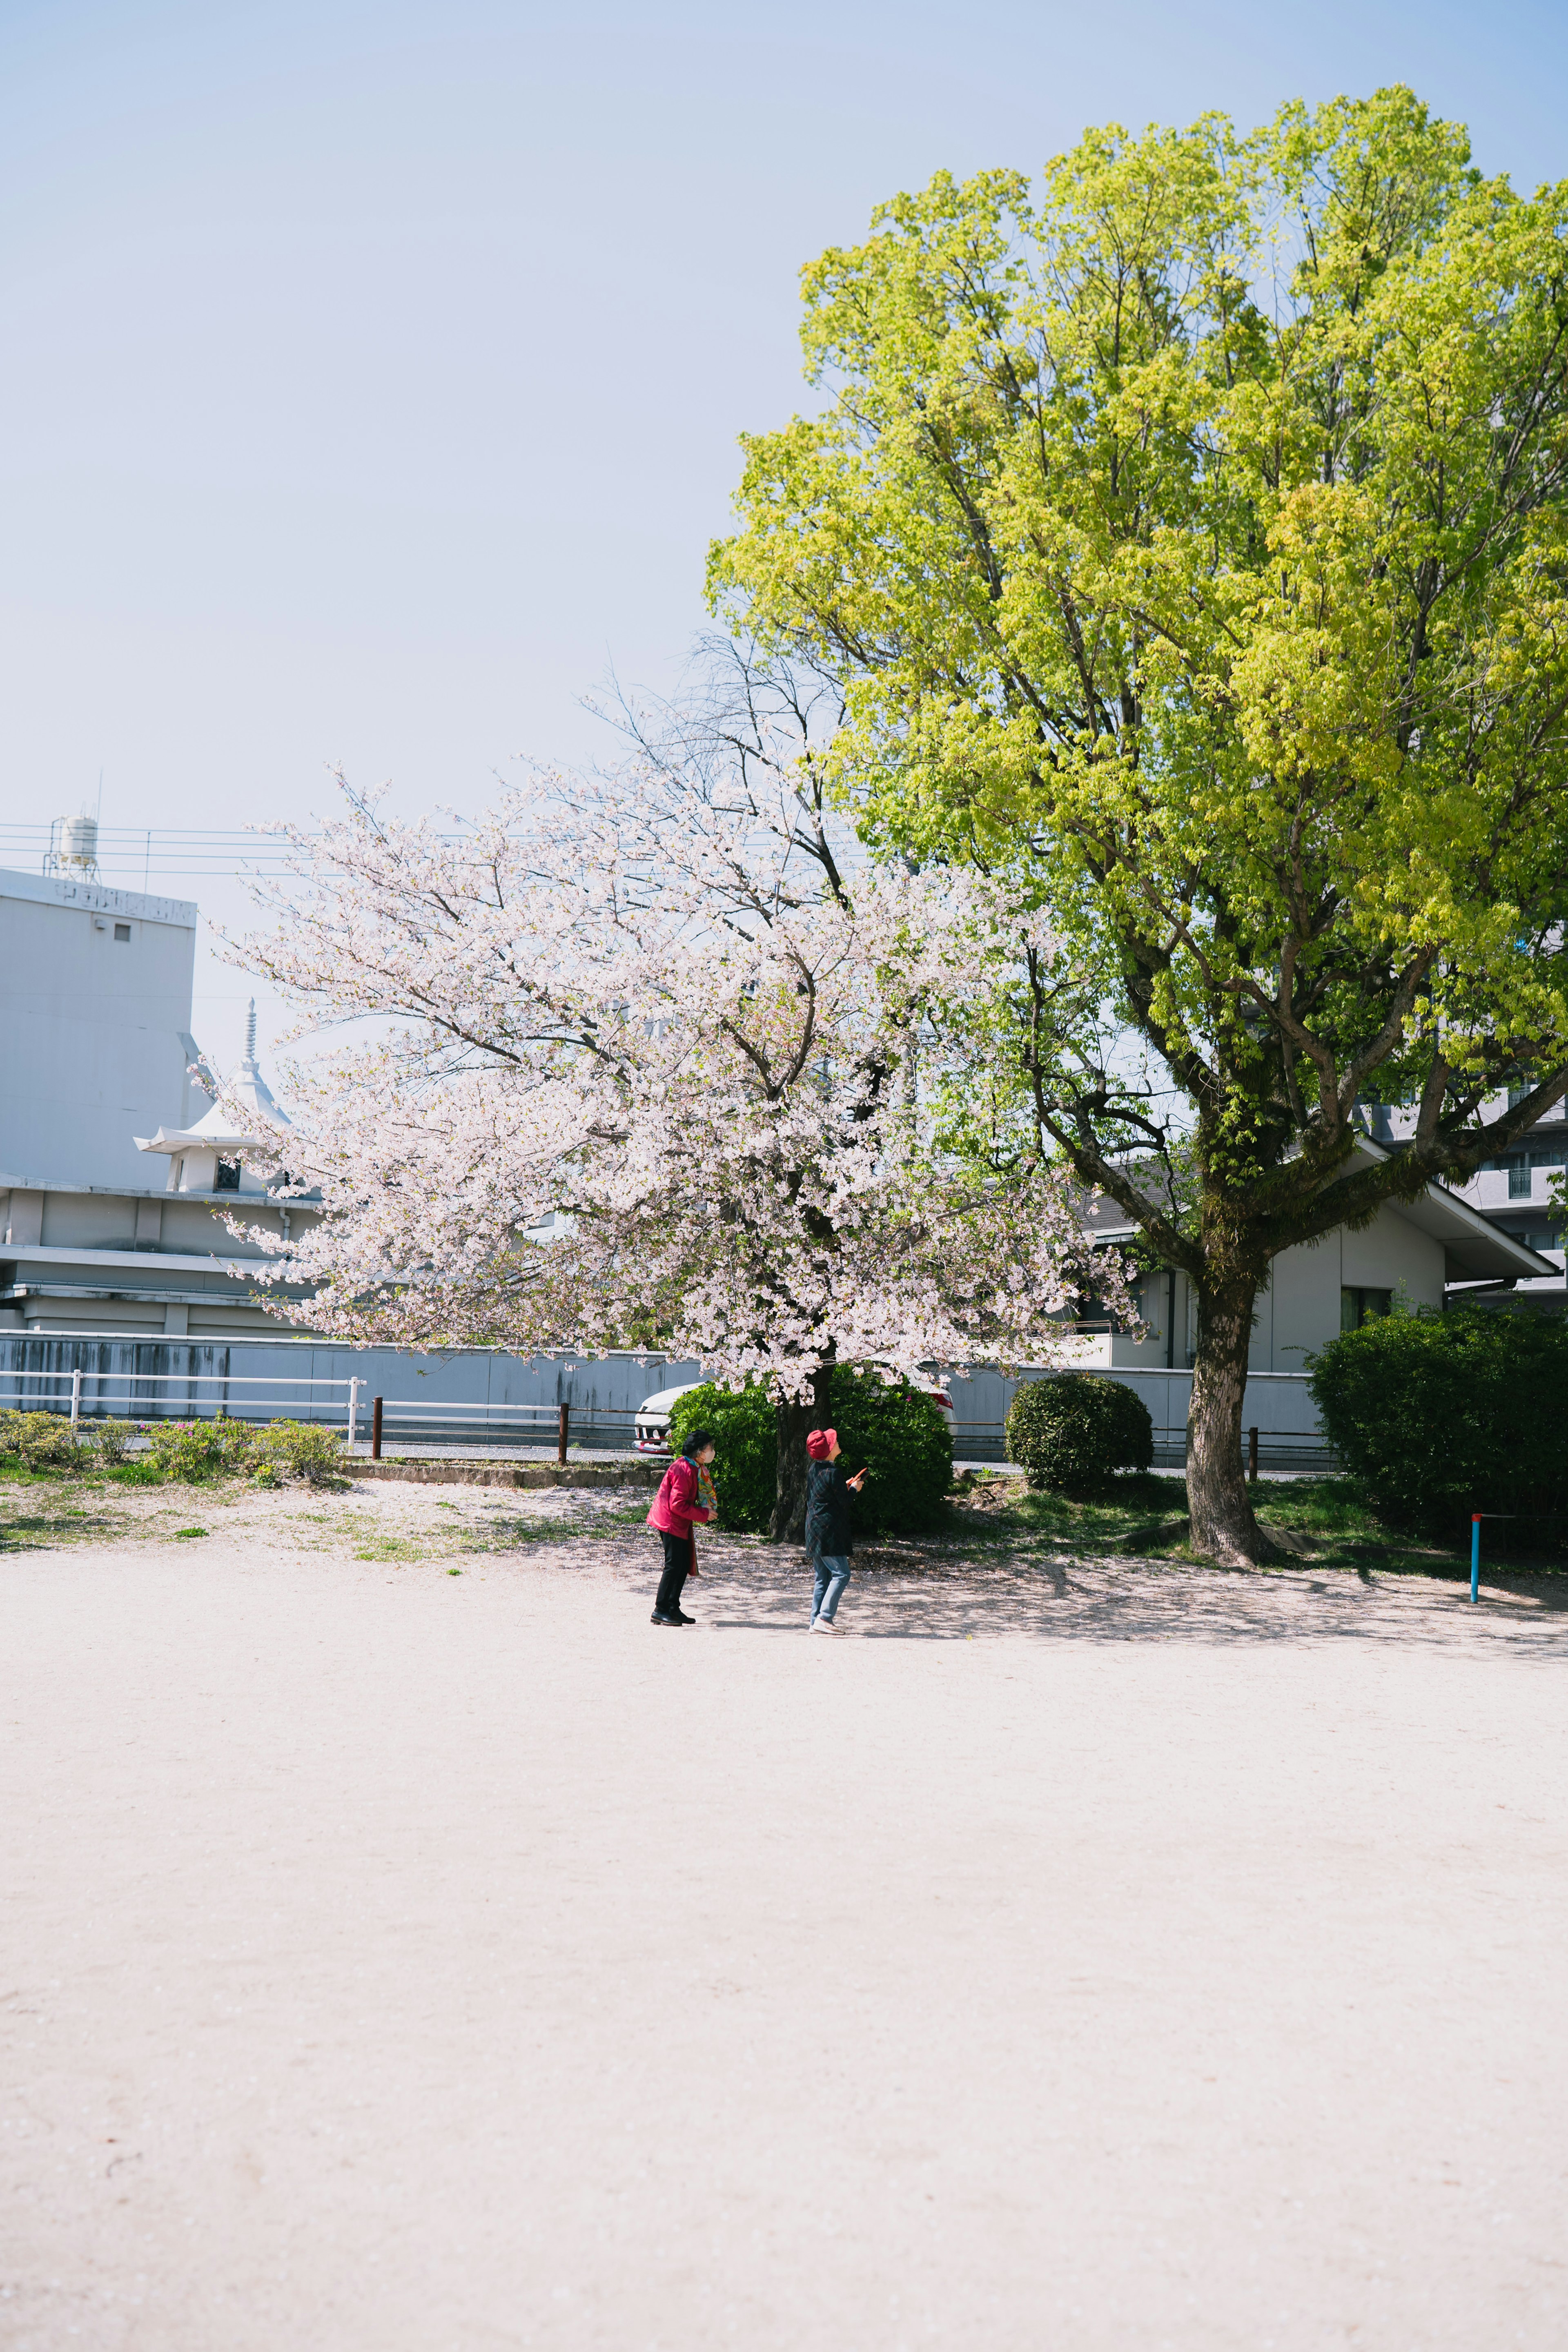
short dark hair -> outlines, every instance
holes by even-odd
[[[691,1458],[708,1446],[717,1444],[713,1432],[700,1428],[690,1433],[684,1443],[683,1453],[685,1457]]]

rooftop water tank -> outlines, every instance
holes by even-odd
[[[58,845],[57,856],[60,866],[84,868],[96,868],[98,822],[96,816],[83,815],[63,817],[58,822]]]

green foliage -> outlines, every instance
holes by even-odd
[[[118,1467],[125,1463],[134,1425],[125,1421],[108,1419],[90,1423],[84,1427],[83,1435],[105,1467]]]
[[[194,1483],[240,1474],[249,1466],[255,1445],[254,1434],[246,1423],[230,1418],[185,1422],[154,1422],[148,1428],[147,1465],[159,1476],[170,1482]]]
[[[678,1401],[670,1419],[669,1435],[673,1454],[678,1454],[693,1429],[711,1430],[717,1444],[714,1473],[718,1499],[717,1526],[729,1532],[766,1533],[775,1500],[777,1468],[777,1427],[775,1404],[764,1388],[750,1383],[737,1393],[707,1382]]]
[[[80,1469],[84,1452],[75,1437],[68,1420],[64,1415],[37,1411],[7,1410],[0,1412],[0,1458],[12,1459],[29,1471],[56,1471],[68,1473]]]
[[[863,244],[827,252],[803,274],[807,368],[826,396],[815,414],[747,437],[736,534],[712,551],[712,601],[768,652],[803,660],[839,684],[848,716],[826,755],[831,780],[879,847],[1010,872],[1037,898],[1055,954],[998,956],[994,988],[973,991],[972,1052],[996,1089],[969,1148],[1000,1168],[1065,1152],[1199,1287],[1202,1360],[1243,1359],[1253,1298],[1274,1254],[1479,1165],[1563,1094],[1568,1034],[1568,182],[1526,196],[1469,167],[1467,134],[1397,87],[1312,109],[1294,103],[1250,136],[1213,114],[1185,130],[1092,130],[1032,187],[1012,172],[946,176],[881,207]],[[1115,1042],[1132,1029],[1190,1148],[1191,1215],[1164,1219],[1148,1082]],[[1430,1114],[1405,1150],[1373,1160],[1354,1150],[1356,1101],[1416,1101]],[[1487,1107],[1524,1066],[1540,1084],[1501,1135]],[[1203,1504],[1226,1483],[1247,1511],[1230,1450],[1202,1482]]]
[[[952,1440],[943,1417],[923,1394],[903,1383],[886,1384],[877,1374],[839,1366],[831,1378],[830,1423],[837,1429],[848,1471],[869,1465],[871,1475],[855,1506],[856,1532],[913,1533],[938,1521],[952,1479]],[[679,1402],[671,1421],[671,1443],[677,1451],[696,1426],[712,1430],[717,1444],[715,1469],[720,1528],[766,1533],[774,1506],[777,1475],[777,1413],[767,1390],[752,1384],[737,1393],[707,1384]]]
[[[1474,1510],[1516,1514],[1522,1519],[1552,1520],[1568,1514],[1568,1320],[1474,1310],[1383,1317],[1330,1341],[1312,1362],[1311,1379],[1325,1436],[1377,1507],[1398,1523],[1454,1537]]]
[[[313,1486],[332,1485],[342,1478],[343,1440],[337,1431],[319,1424],[284,1420],[272,1423],[255,1434],[254,1451],[259,1475],[264,1469]]]
[[[314,1486],[335,1484],[341,1475],[342,1440],[337,1432],[314,1424],[284,1420],[258,1427],[231,1417],[189,1422],[156,1422],[147,1426],[148,1447],[139,1465],[127,1465],[169,1482],[201,1483],[214,1478],[249,1475],[256,1484],[272,1488],[293,1480]]]
[[[1119,1470],[1149,1471],[1153,1456],[1153,1424],[1145,1405],[1127,1384],[1092,1374],[1073,1372],[1019,1386],[1007,1417],[1009,1456],[1027,1472],[1031,1487],[1092,1493]]]
[[[952,1482],[952,1442],[946,1421],[925,1395],[903,1382],[888,1385],[874,1372],[842,1367],[834,1370],[831,1386],[831,1423],[837,1429],[848,1474],[867,1464],[872,1473],[853,1507],[856,1532],[916,1533],[939,1522]]]

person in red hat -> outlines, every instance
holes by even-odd
[[[838,1466],[841,1451],[836,1430],[819,1430],[809,1433],[805,1543],[808,1560],[815,1567],[815,1583],[810,1631],[830,1634],[838,1633],[835,1622],[837,1606],[850,1576],[852,1537],[851,1496],[860,1493],[868,1472],[863,1468],[851,1478]]]

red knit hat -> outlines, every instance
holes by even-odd
[[[830,1457],[838,1433],[833,1430],[815,1430],[809,1433],[807,1439],[807,1448],[810,1457],[814,1461],[827,1461]]]

